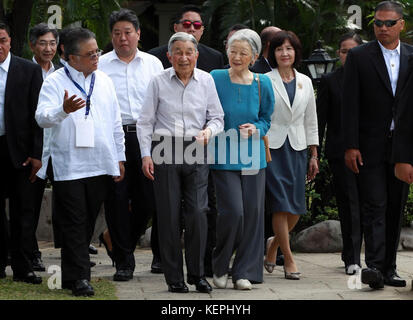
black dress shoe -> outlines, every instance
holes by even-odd
[[[94,254],[94,255],[98,254],[98,252],[97,248],[90,244],[89,247],[89,254]]]
[[[388,276],[384,277],[384,284],[389,286],[398,287],[406,287],[406,282],[404,279],[400,278],[398,274],[395,271],[394,273]]]
[[[161,262],[159,261],[153,261],[151,265],[151,273],[160,274],[162,274],[163,273],[162,266]]]
[[[206,277],[194,277],[188,276],[187,282],[191,285],[195,285],[196,286],[196,290],[202,293],[208,293],[212,291],[212,288],[208,282],[205,278]]]
[[[42,272],[46,271],[45,267],[41,259],[42,258],[36,257],[32,260],[32,267],[34,271],[42,271]]]
[[[123,270],[117,270],[115,274],[114,275],[113,280],[116,281],[128,281],[132,279],[133,277],[133,270],[125,269]]]
[[[76,280],[73,285],[72,290],[72,294],[75,296],[93,296],[94,294],[94,290],[92,286],[90,285],[88,280],[84,279],[82,280]]]
[[[168,290],[169,292],[180,293],[188,293],[189,291],[188,287],[186,286],[184,282],[181,282],[177,283],[168,285]]]
[[[285,265],[284,264],[284,255],[277,255],[276,260],[276,265],[281,266]]]
[[[364,268],[366,269],[362,269],[361,275],[361,279],[362,283],[367,284],[373,289],[379,289],[384,288],[384,281],[382,273],[378,269],[374,268]]]
[[[13,281],[24,282],[34,284],[41,284],[42,282],[42,278],[38,276],[33,272],[30,272],[25,275],[13,275]]]

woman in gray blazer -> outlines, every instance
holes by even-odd
[[[269,273],[273,271],[275,264],[277,248],[280,246],[285,258],[284,267],[285,279],[300,280],[300,274],[294,261],[289,244],[289,233],[299,220],[299,216],[306,213],[305,196],[305,185],[307,166],[307,148],[310,148],[310,157],[308,166],[307,179],[312,180],[318,172],[317,154],[318,138],[318,131],[315,99],[311,79],[305,75],[296,71],[294,67],[301,61],[301,45],[297,36],[292,31],[279,31],[271,42],[268,59],[274,70],[266,74],[271,79],[275,97],[275,104],[272,116],[270,129],[267,133],[272,160],[268,165],[266,171],[266,195],[272,217],[272,223],[275,236],[267,239],[267,251],[264,266]]]

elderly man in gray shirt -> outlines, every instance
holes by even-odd
[[[185,224],[185,256],[187,268],[187,282],[196,286],[197,291],[207,293],[212,290],[204,275],[204,256],[206,244],[208,199],[207,190],[209,168],[206,159],[206,146],[211,137],[221,132],[224,126],[223,118],[224,114],[212,78],[208,73],[195,68],[198,55],[196,39],[190,34],[178,32],[169,39],[167,56],[173,66],[165,70],[153,79],[149,85],[145,101],[137,123],[137,131],[142,157],[142,169],[146,177],[154,181],[159,233],[160,252],[166,281],[170,292],[188,293],[188,288],[184,283],[182,250],[180,244],[180,227],[181,199],[185,200],[185,208],[183,212]]]

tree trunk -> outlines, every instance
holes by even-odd
[[[34,2],[34,0],[14,0],[12,11],[7,22],[11,30],[11,35],[12,40],[11,45],[11,49],[12,53],[18,56],[22,55],[24,44],[27,38],[27,34],[31,18],[31,13]]]

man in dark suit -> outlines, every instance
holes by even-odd
[[[277,27],[273,26],[270,26],[265,28],[261,31],[260,35],[262,46],[262,50],[261,54],[254,64],[251,69],[252,72],[263,73],[263,74],[272,71],[272,69],[267,59],[268,59],[268,53],[270,45],[271,40],[277,32],[281,31],[281,29]]]
[[[201,11],[199,7],[192,5],[187,5],[182,7],[176,16],[174,27],[174,32],[185,32],[193,35],[198,42],[198,48],[199,56],[197,62],[196,68],[209,72],[215,69],[224,69],[224,61],[222,53],[203,44],[199,43],[203,33],[204,28],[201,16]],[[208,184],[208,201],[209,211],[207,215],[208,219],[208,232],[206,253],[204,261],[205,265],[205,275],[212,278],[212,251],[215,246],[216,228],[216,219],[217,215],[215,193],[213,186],[212,175],[209,175]],[[160,259],[159,248],[157,237],[158,232],[157,230],[156,217],[153,217],[152,224],[151,245],[154,257],[152,262],[151,269],[152,273],[157,273],[162,272]],[[168,50],[168,46],[164,45],[147,51],[160,59],[165,69],[172,66],[168,59],[166,54]]]
[[[56,52],[58,37],[58,30],[49,28],[46,23],[39,23],[29,30],[29,38],[31,51],[33,52],[33,57],[32,61],[42,67],[43,80],[49,75],[57,69],[52,62]],[[38,178],[35,183],[36,192],[35,199],[35,211],[34,236],[32,240],[33,249],[31,258],[34,271],[45,271],[45,267],[41,259],[41,253],[38,247],[38,242],[36,236],[36,232],[40,215],[42,200],[47,180],[47,176],[46,172],[49,159],[49,151],[47,147],[42,159],[42,167],[37,174]],[[44,141],[43,146],[47,146],[48,140],[49,139],[48,134],[44,131]]]
[[[196,39],[199,42],[202,36],[204,29],[204,27],[201,16],[201,11],[199,7],[192,5],[186,5],[179,11],[176,17],[174,25],[174,32],[185,32],[193,35]],[[224,65],[224,61],[222,53],[214,49],[200,43],[199,43],[198,48],[199,56],[196,67],[207,72],[209,72],[215,69],[222,69]],[[171,67],[171,64],[168,59],[166,54],[168,49],[166,44],[159,47],[153,48],[147,52],[154,55],[160,59],[165,69]]]
[[[413,100],[413,54],[409,58],[408,72],[409,76],[403,91],[400,95],[397,104],[397,118],[395,122],[395,128],[393,142],[393,146],[392,159],[395,164],[395,174],[397,178],[409,184],[413,184],[413,127],[412,123],[413,115],[413,108],[410,107]]]
[[[0,22],[0,156],[1,175],[0,180],[0,204],[7,197],[9,198],[11,250],[13,276],[13,280],[37,284],[41,283],[42,279],[34,274],[31,261],[34,218],[34,197],[35,191],[34,184],[37,172],[41,166],[43,131],[37,124],[34,117],[39,93],[42,83],[42,74],[41,67],[31,62],[15,56],[10,53],[10,39],[8,26]],[[0,261],[0,271],[5,269],[4,261]],[[3,227],[0,232],[5,232]]]
[[[408,192],[408,186],[394,177],[394,165],[390,160],[394,122],[397,113],[396,102],[405,85],[407,76],[408,57],[413,51],[413,47],[400,41],[400,33],[404,27],[403,12],[400,3],[384,1],[376,6],[374,18],[374,29],[376,40],[349,50],[344,70],[343,105],[343,121],[345,137],[345,164],[357,175],[361,213],[365,243],[365,260],[368,268],[362,270],[361,281],[375,289],[381,288],[385,285],[402,287],[406,286],[406,281],[400,278],[396,271],[396,258],[401,226],[401,219]]]
[[[332,173],[333,182],[336,199],[340,221],[343,242],[342,259],[345,265],[346,274],[351,275],[356,273],[361,268],[360,255],[362,239],[360,216],[358,202],[357,185],[355,175],[344,165],[344,142],[342,122],[342,108],[341,99],[343,87],[344,66],[347,54],[350,49],[363,43],[359,35],[353,32],[344,34],[340,39],[337,52],[341,62],[342,66],[333,72],[326,75],[321,78],[318,88],[317,101],[317,111],[319,131],[320,150],[319,153],[321,155],[322,142],[326,136],[324,153]]]

